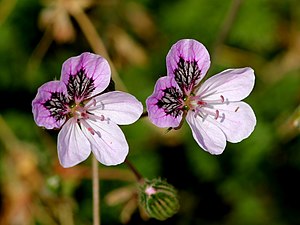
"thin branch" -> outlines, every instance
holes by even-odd
[[[235,20],[239,10],[242,4],[243,0],[232,0],[231,6],[230,7],[225,18],[220,30],[219,34],[218,34],[212,49],[213,49],[212,58],[213,59],[214,59],[218,50],[218,48],[225,40],[228,35],[233,24]]]
[[[126,88],[124,84],[120,78],[115,67],[111,60],[103,42],[101,38],[98,34],[97,31],[91,21],[88,17],[83,10],[79,9],[70,12],[71,16],[72,15],[79,25],[86,38],[94,52],[101,55],[107,59],[110,64],[112,72],[112,78],[115,82],[118,90],[121,90],[126,91]]]
[[[41,62],[49,48],[53,40],[53,38],[51,32],[51,28],[52,27],[48,26],[45,31],[41,39],[29,58],[27,67],[27,71],[32,71],[36,70],[39,66]]]

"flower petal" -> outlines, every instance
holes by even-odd
[[[154,91],[151,96],[147,98],[146,103],[148,114],[148,116],[152,123],[159,127],[178,127],[182,118],[182,103],[183,95],[174,79],[165,76],[158,79],[155,86]]]
[[[95,121],[89,120],[85,122],[87,122],[90,127],[89,131],[87,127],[83,126],[83,130],[86,136],[89,140],[91,144],[93,153],[99,162],[107,166],[119,164],[123,162],[128,154],[129,148],[126,140],[124,135],[122,131],[116,124],[111,121]]]
[[[108,92],[101,95],[97,96],[87,104],[87,108],[89,104],[96,104],[93,106],[89,107],[89,112],[102,117],[107,118],[117,124],[124,125],[131,124],[138,120],[141,115],[143,111],[143,107],[141,103],[134,96],[127,93],[122,92],[118,91],[111,91],[113,92]]]
[[[35,122],[39,126],[45,127],[47,129],[60,128],[65,121],[66,108],[67,100],[66,95],[67,97],[67,89],[64,83],[60,81],[51,81],[44,84],[39,88],[36,96],[32,102],[32,110]]]
[[[78,56],[69,58],[63,63],[61,75],[61,80],[66,84],[69,89],[67,90],[70,92],[74,92],[74,95],[85,98],[101,93],[109,84],[111,77],[111,72],[110,67],[106,59],[98,55],[91,53],[85,52]],[[71,95],[72,97],[72,93],[68,93]]]
[[[205,81],[197,92],[197,95],[204,95],[208,97],[202,97],[206,100],[213,100],[218,99],[222,95],[226,101],[239,101],[245,98],[249,95],[252,90],[254,86],[255,77],[253,69],[248,67],[244,68],[234,69],[229,69],[211,77]]]
[[[91,145],[79,126],[77,122],[72,119],[69,119],[64,126],[63,126],[58,135],[58,157],[61,165],[66,168],[71,167],[87,159],[91,152]]]
[[[231,102],[228,104],[218,105],[217,109],[218,109],[220,117],[219,119],[215,119],[211,117],[207,118],[207,120],[220,128],[224,132],[226,139],[230,142],[235,143],[239,142],[248,137],[253,131],[255,127],[256,123],[256,118],[254,113],[251,107],[247,103],[243,102]]]
[[[192,133],[194,138],[201,148],[202,148],[212,154],[220,154],[224,151],[226,144],[226,139],[224,134],[219,127],[209,121],[205,119],[203,119],[199,116],[195,116],[195,114],[193,111],[189,111],[187,115],[186,119],[191,129],[192,129]]]
[[[166,58],[168,76],[175,78],[175,79],[182,91],[183,91],[188,95],[193,88],[193,87],[198,84],[205,75],[210,66],[210,57],[208,52],[204,45],[197,41],[192,39],[183,39],[174,44],[171,48]]]

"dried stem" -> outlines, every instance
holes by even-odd
[[[29,59],[28,64],[27,71],[34,71],[37,69],[49,48],[53,40],[53,38],[51,32],[51,28],[52,27],[48,26],[45,31],[40,41],[34,50]]]
[[[241,5],[243,1],[244,0],[232,0],[231,6],[230,7],[225,18],[220,30],[219,34],[218,34],[213,47],[213,51],[212,58],[215,58],[218,48],[224,41],[228,35],[229,32],[233,24]]]
[[[98,34],[97,31],[91,21],[85,13],[84,11],[78,8],[78,9],[71,11],[70,13],[75,19],[79,25],[86,38],[94,52],[98,54],[100,54],[107,59],[110,64],[112,72],[112,78],[115,82],[117,86],[118,89],[121,90],[126,91],[126,88],[124,84],[120,78],[115,67],[110,58],[103,42],[101,38]]]
[[[98,162],[94,155],[93,154],[92,161],[92,172],[93,190],[93,225],[100,225],[100,204],[99,197],[100,199],[99,189],[100,191],[99,184],[99,177]]]

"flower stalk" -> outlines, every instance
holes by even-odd
[[[92,177],[93,203],[93,225],[99,225],[101,224],[100,215],[100,192],[99,177],[98,162],[95,156],[93,154],[92,159]]]
[[[144,179],[143,177],[137,170],[131,162],[127,159],[126,158],[125,162],[129,168],[134,174],[136,176],[137,180],[139,183],[143,183]]]

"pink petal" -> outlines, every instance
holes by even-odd
[[[182,114],[180,101],[183,96],[179,89],[177,84],[174,79],[165,76],[157,80],[154,90],[151,96],[147,98],[146,103],[149,118],[151,122],[155,125],[159,127],[178,127],[182,118]],[[175,111],[174,109],[174,114],[170,113],[164,108],[159,106],[158,102],[163,99],[166,90],[170,88],[175,91],[173,95],[172,94],[172,99],[174,99],[174,105]],[[168,105],[166,103],[166,108]]]
[[[90,96],[93,96],[101,92],[106,89],[109,84],[111,77],[111,72],[110,67],[106,59],[98,55],[91,53],[85,52],[78,56],[72,57],[68,59],[63,63],[61,75],[61,79],[67,86],[70,76],[76,75],[80,70],[84,70],[87,77],[92,79],[95,89]]]
[[[235,143],[239,142],[248,137],[253,131],[255,127],[256,123],[256,118],[254,113],[251,107],[247,103],[243,102],[231,102],[228,104],[218,105],[217,108],[219,112],[220,118],[216,120],[212,117],[207,117],[207,121],[217,126],[225,133],[226,139],[230,142]]]
[[[254,85],[255,78],[253,69],[246,67],[248,68],[232,69],[226,70],[218,74],[211,77],[205,81],[197,92],[197,95],[202,95],[207,96],[204,100],[212,100],[219,99],[222,94],[225,100],[232,101],[239,101],[247,97],[253,89]]]
[[[122,131],[116,124],[111,121],[99,121],[95,122],[91,120],[87,121],[90,126],[90,130],[83,126],[83,130],[86,136],[89,140],[91,144],[91,148],[93,153],[99,162],[107,166],[119,164],[123,162],[128,154],[129,148],[126,140],[124,135]]]
[[[175,77],[175,79],[178,83],[178,80],[183,80],[180,82],[184,82],[187,80],[191,80],[188,83],[192,81],[196,86],[205,75],[210,66],[210,57],[208,52],[204,45],[197,41],[192,39],[182,39],[173,45],[167,55],[166,59],[168,76]],[[176,78],[174,72],[178,68],[178,64],[181,57],[187,62],[191,62],[195,61],[200,72],[200,77],[193,77],[192,72],[193,68],[184,68],[187,69],[184,77],[180,77]]]
[[[83,161],[87,159],[90,154],[91,150],[91,145],[80,128],[77,122],[72,119],[69,119],[64,126],[63,126],[58,135],[58,157],[61,165],[66,168],[74,166]]]
[[[53,93],[58,92],[56,93],[61,93],[62,95],[67,96],[67,91],[66,87],[64,83],[60,81],[51,81],[42,85],[38,90],[38,92],[36,96],[32,102],[32,110],[34,118],[35,121],[38,126],[44,127],[47,129],[60,128],[65,121],[65,116],[63,116],[59,119],[54,117],[55,112],[51,113],[49,109],[48,109],[44,106],[45,102],[46,102],[51,99]],[[58,107],[56,111],[60,110],[63,114],[63,108],[59,109],[58,110]]]
[[[118,91],[111,92],[105,93],[104,94],[97,96],[86,105],[93,104],[93,100],[95,105],[96,106],[89,107],[89,112],[94,114],[105,118],[110,120],[117,124],[124,125],[131,124],[137,121],[141,115],[143,111],[143,106],[134,96],[127,93],[122,92]]]
[[[201,148],[202,148],[212,154],[220,154],[224,151],[226,144],[226,139],[224,134],[220,128],[214,124],[205,119],[204,119],[199,116],[195,117],[195,113],[193,111],[189,111],[186,118],[187,121],[192,130],[192,133],[194,138]]]

